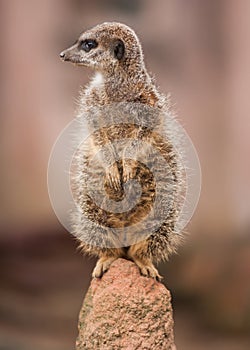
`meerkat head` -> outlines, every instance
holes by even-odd
[[[126,25],[119,23],[111,22],[109,23],[104,23],[93,28],[81,34],[76,43],[67,49],[61,52],[60,56],[63,61],[68,61],[80,65],[87,66],[104,73],[112,73],[118,69],[127,69],[131,66],[136,66],[137,70],[143,66],[143,55],[140,43],[134,31]]]

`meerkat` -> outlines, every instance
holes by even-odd
[[[77,65],[89,67],[95,71],[95,75],[89,84],[80,94],[80,102],[79,115],[89,115],[89,123],[93,122],[92,117],[98,125],[98,118],[94,118],[95,112],[98,108],[102,109],[113,104],[138,105],[147,112],[151,121],[150,113],[156,115],[162,112],[169,112],[169,104],[167,98],[159,92],[153,80],[146,70],[141,44],[136,34],[131,28],[124,24],[113,22],[106,22],[82,33],[75,44],[62,52],[60,56],[63,61],[68,61]],[[121,257],[134,261],[142,275],[158,279],[162,278],[153,264],[168,258],[170,254],[174,253],[182,238],[181,234],[176,233],[175,224],[179,212],[178,205],[174,203],[168,216],[158,229],[153,232],[149,232],[148,236],[144,239],[131,245],[122,247],[106,247],[96,244],[90,244],[81,239],[82,230],[81,215],[74,221],[74,234],[81,240],[80,245],[84,252],[100,257],[93,272],[93,277],[99,278],[107,271],[114,260]],[[103,211],[87,197],[84,203],[90,219],[99,221],[100,231],[103,226],[122,227],[129,226],[129,222],[139,220],[148,212],[155,198],[155,184],[151,173],[141,162],[137,162],[124,156],[119,161],[114,158],[113,165],[105,168],[105,187],[108,195],[116,201],[120,200],[123,196],[124,187],[127,182],[137,176],[142,187],[142,195],[143,199],[137,206],[137,212],[130,211],[130,216],[119,213],[108,213]],[[125,124],[106,126],[100,132],[95,130],[92,142],[88,150],[89,154],[96,152],[97,145],[109,145],[112,149],[112,144],[118,133],[120,138],[127,134],[134,139],[153,141],[154,146],[160,150],[167,161],[173,175],[176,188],[181,184],[180,167],[178,156],[170,142],[162,139],[148,128],[140,127],[125,123]],[[80,176],[75,185],[76,197],[82,197],[82,190]],[[136,159],[136,152],[146,151],[141,145],[141,150],[131,149]],[[85,173],[87,165],[83,161],[81,172]],[[162,127],[159,121],[158,129]],[[92,176],[98,177],[97,173]]]

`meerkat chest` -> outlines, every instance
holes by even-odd
[[[90,84],[90,87],[93,89],[101,89],[103,87],[104,81],[103,75],[99,72],[97,72],[94,76]]]
[[[105,100],[104,93],[104,78],[102,74],[98,72],[94,76],[90,82],[87,88],[86,88],[82,97],[82,104],[89,108],[105,104]]]

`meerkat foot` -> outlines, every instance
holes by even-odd
[[[145,276],[146,277],[150,277],[156,279],[157,281],[161,281],[163,277],[158,273],[158,271],[150,260],[146,261],[146,262],[136,258],[133,258],[134,263],[137,265],[140,271],[141,275]]]
[[[114,190],[119,191],[121,188],[121,183],[120,174],[116,162],[106,169],[106,176],[107,182],[110,187],[116,189]]]
[[[93,271],[92,276],[92,277],[97,278],[101,278],[104,273],[109,270],[110,265],[118,258],[116,257],[101,257],[97,262],[97,263]]]

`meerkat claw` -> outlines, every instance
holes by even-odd
[[[163,277],[160,275],[159,274],[157,270],[154,266],[146,266],[142,268],[139,268],[142,275],[146,277],[150,277],[157,280],[157,281],[161,281]]]
[[[163,278],[158,272],[158,271],[150,260],[146,261],[142,261],[142,260],[137,258],[131,257],[135,264],[137,265],[142,276],[149,277],[156,279],[158,281],[159,281]]]

